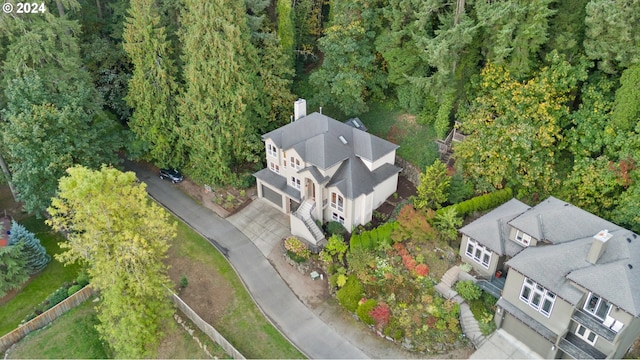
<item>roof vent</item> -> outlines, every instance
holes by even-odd
[[[628,238],[626,239],[628,243],[631,243],[632,239],[631,241],[631,238]]]
[[[596,264],[599,258],[605,250],[606,242],[613,236],[606,229],[601,231],[593,237],[592,245],[587,256],[587,261],[592,264]]]
[[[345,140],[344,136],[341,135],[338,137],[341,142],[346,145],[348,143],[346,139]]]
[[[632,269],[634,267],[630,264],[627,265],[629,269]]]

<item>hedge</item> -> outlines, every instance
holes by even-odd
[[[381,225],[369,231],[364,231],[360,234],[352,234],[350,241],[350,250],[358,248],[376,249],[380,243],[385,243],[390,246],[392,242],[391,239],[391,232],[398,227],[398,222],[392,221]]]
[[[465,201],[436,210],[436,214],[442,214],[450,208],[455,208],[458,215],[463,217],[477,211],[482,211],[494,208],[504,203],[513,198],[513,194],[511,188],[506,188],[482,195],[481,195]]]

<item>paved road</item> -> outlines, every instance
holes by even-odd
[[[309,358],[353,359],[369,357],[354,345],[339,335],[329,326],[321,320],[298,299],[269,263],[257,247],[241,232],[228,222],[207,209],[198,204],[167,181],[160,180],[157,175],[126,160],[124,164],[126,169],[135,172],[140,180],[146,183],[149,194],[176,215],[189,224],[197,231],[214,243],[223,251],[244,282],[257,304],[283,334]]]

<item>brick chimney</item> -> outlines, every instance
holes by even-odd
[[[294,119],[292,120],[296,121],[301,118],[306,116],[307,114],[306,101],[307,100],[299,98],[298,100],[294,102]]]
[[[589,263],[596,264],[598,260],[604,251],[606,246],[606,242],[613,236],[609,233],[607,229],[601,231],[593,237],[592,244],[586,259]]]

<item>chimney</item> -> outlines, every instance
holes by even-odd
[[[294,121],[296,121],[301,118],[306,116],[307,114],[306,104],[306,100],[301,98],[294,102]]]
[[[612,236],[609,232],[605,229],[596,234],[593,238],[592,244],[586,259],[589,263],[596,264],[598,260],[604,251],[606,243]]]

